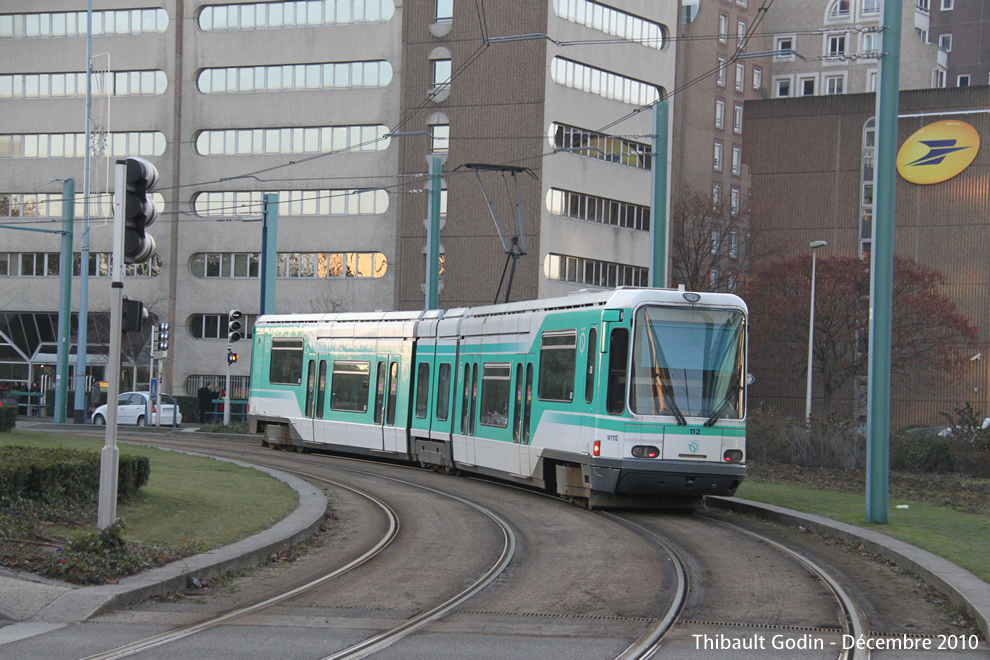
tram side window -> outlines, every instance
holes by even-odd
[[[334,361],[331,384],[331,409],[337,411],[366,412],[368,403],[370,379],[370,366],[368,362]]]
[[[303,357],[303,339],[279,339],[275,338],[272,342],[269,382],[275,384],[300,385],[302,379]]]
[[[629,330],[625,328],[615,328],[610,335],[610,346],[608,379],[606,407],[609,414],[622,414],[625,409],[626,376],[628,357]]]
[[[569,402],[573,400],[574,384],[574,377],[576,369],[576,330],[544,332],[541,341],[541,347],[538,389],[538,396],[541,400]]]
[[[447,421],[449,413],[449,402],[451,367],[450,363],[441,363],[438,372],[436,410],[436,417],[438,421]]]
[[[595,360],[598,352],[597,341],[597,329],[592,327],[589,331],[587,346],[587,366],[585,386],[585,400],[588,404],[592,403],[594,395],[595,371]]]
[[[463,389],[461,407],[461,425],[460,429],[462,434],[467,434],[469,429],[468,423],[470,412],[469,408],[471,387],[470,383],[471,365],[467,363],[464,367],[463,378]]]
[[[428,362],[420,362],[418,366],[417,379],[416,417],[420,419],[426,419],[428,412],[430,366]]]
[[[481,425],[507,428],[508,420],[509,401],[511,394],[511,365],[507,363],[501,364],[495,364],[487,363],[483,367],[481,394]]]

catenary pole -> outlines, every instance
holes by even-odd
[[[882,56],[879,69],[879,89],[876,102],[877,137],[876,160],[876,204],[872,231],[869,346],[867,482],[866,487],[866,522],[888,523],[889,493],[889,461],[892,306],[897,134],[902,4],[902,0],[883,0]]]
[[[63,228],[61,248],[59,309],[58,318],[58,333],[54,422],[63,424],[66,420],[69,365],[71,349],[71,339],[70,334],[71,306],[72,264],[75,182],[72,178],[63,181],[63,197],[62,204]]]
[[[426,299],[425,309],[430,310],[439,308],[438,296],[439,288],[439,243],[441,200],[441,180],[442,158],[433,156],[430,160],[430,176],[428,202],[428,219],[426,267]]]
[[[88,286],[90,235],[91,155],[92,59],[92,0],[87,1],[87,40],[85,146],[83,197],[83,227],[81,245],[80,276],[80,291],[77,338],[77,356],[75,378],[74,411],[74,422],[78,424],[85,423],[87,410],[86,404],[87,349],[88,335]]]
[[[667,276],[667,227],[668,173],[667,161],[668,155],[668,124],[669,110],[667,101],[659,101],[654,106],[654,129],[652,167],[651,205],[652,207],[650,268],[652,288],[666,288]]]

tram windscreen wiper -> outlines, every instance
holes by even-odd
[[[738,384],[731,386],[719,405],[704,424],[704,426],[709,427],[715,424],[721,417],[730,404],[732,397],[742,389],[742,385]]]

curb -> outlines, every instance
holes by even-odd
[[[899,566],[915,572],[926,582],[946,594],[956,604],[964,608],[976,622],[985,640],[990,640],[990,585],[972,573],[934,554],[884,534],[833,520],[812,514],[802,513],[776,506],[737,498],[711,497],[706,498],[710,507],[728,511],[756,515],[772,521],[794,526],[803,526],[818,534],[860,544],[871,551],[890,559]]]

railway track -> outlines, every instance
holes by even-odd
[[[703,513],[686,516],[632,512],[585,511],[550,498],[560,510],[582,518],[599,517],[633,532],[652,548],[656,570],[665,572],[663,595],[657,592],[653,611],[638,624],[638,632],[630,633],[623,647],[604,656],[625,660],[670,656],[689,649],[686,638],[759,635],[772,631],[781,632],[778,636],[864,639],[870,635],[870,627],[862,607],[826,566],[770,537]],[[492,584],[498,594],[519,577],[510,567],[530,560],[518,554],[514,516],[473,502],[476,488],[507,489],[506,485],[470,483],[467,479],[451,479],[448,486],[437,487],[436,475],[405,465],[409,479],[396,477],[395,466],[346,458],[267,451],[253,448],[245,452],[245,442],[214,439],[206,453],[183,438],[156,438],[148,444],[264,464],[334,488],[344,488],[371,501],[390,522],[386,531],[362,558],[305,585],[245,607],[102,653],[88,658],[119,658],[149,650],[216,628],[229,625],[324,586],[374,560],[388,548],[398,553],[395,543],[401,520],[384,498],[355,487],[350,478],[382,480],[392,485],[383,490],[415,489],[482,516],[503,542],[496,559],[477,571],[471,583],[440,602],[409,616],[322,654],[323,660],[366,657],[380,652],[415,633],[441,636],[460,626],[483,628],[487,620],[501,616],[539,616],[538,612],[515,611],[512,607],[486,608],[478,606],[478,598],[490,598]],[[816,623],[805,626],[771,620],[751,622],[698,616],[699,605],[723,596],[701,577],[701,590],[693,590],[699,565],[703,569],[717,559],[697,553],[684,539],[695,536],[698,529],[708,530],[724,546],[743,545],[743,540],[767,549],[799,567],[822,592],[805,598],[831,598],[835,624]],[[812,657],[833,657],[845,660],[864,660],[870,653],[861,647],[844,648],[833,644]],[[759,562],[767,562],[771,573],[781,561],[759,557]],[[634,626],[637,619],[624,617],[623,625]],[[749,546],[739,552],[758,556]],[[523,497],[530,501],[536,494],[529,490]],[[401,653],[408,648],[405,644],[395,647]],[[328,478],[328,469],[338,478]],[[764,575],[755,575],[753,579],[766,579]],[[684,612],[689,603],[693,611]],[[451,616],[459,621],[452,626]]]

